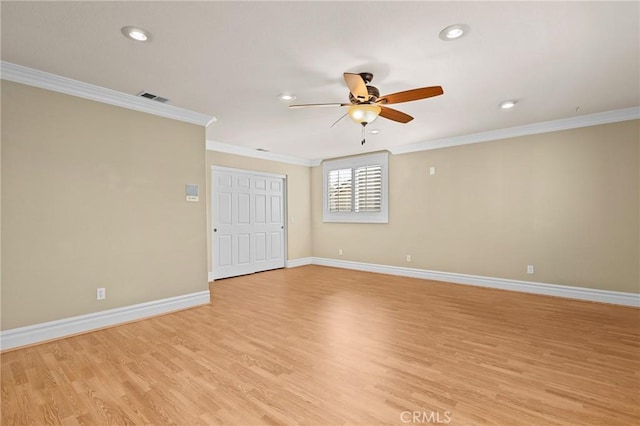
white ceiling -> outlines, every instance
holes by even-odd
[[[2,60],[135,95],[142,90],[170,98],[172,105],[215,116],[217,121],[207,128],[208,140],[308,159],[327,158],[402,146],[415,143],[624,108],[640,106],[640,3],[632,2],[210,2],[1,2]],[[442,85],[444,96],[393,106],[415,117],[408,125],[379,119],[367,127],[381,130],[378,135],[368,135],[366,145],[360,146],[361,127],[347,118],[330,130],[329,126],[346,111],[340,108],[290,109],[276,97],[285,90],[297,94],[295,103],[348,102],[342,72],[374,72],[373,84],[384,94],[425,86]],[[123,37],[119,29],[126,25],[142,26],[154,35],[151,43],[137,43]],[[456,41],[444,42],[437,36],[444,27],[458,22],[470,26],[469,34]],[[507,99],[519,100],[515,109],[503,112],[498,104]]]

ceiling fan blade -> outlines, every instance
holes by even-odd
[[[348,115],[348,112],[346,113],[336,120],[330,127],[331,128],[332,128],[339,122]]]
[[[413,101],[427,98],[441,95],[444,93],[441,86],[432,86],[404,91],[391,94],[380,97],[377,101],[377,103],[386,104],[392,104]]]
[[[289,105],[289,108],[297,108],[316,107],[333,107],[348,106],[352,104],[336,103],[323,103],[321,104],[303,104]]]
[[[405,124],[414,119],[413,117],[400,111],[390,108],[381,105],[381,111],[379,115],[380,116],[385,118],[391,120]]]
[[[354,97],[360,101],[365,101],[369,99],[369,95],[367,87],[365,82],[362,77],[358,74],[348,73],[344,73],[343,76],[346,83],[351,93]]]

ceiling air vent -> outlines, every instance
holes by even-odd
[[[161,97],[145,91],[141,91],[143,92],[138,93],[137,97],[138,96],[146,98],[163,103],[165,103],[169,101],[169,99],[167,98]]]

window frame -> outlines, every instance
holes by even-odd
[[[388,223],[388,151],[378,153],[345,158],[336,160],[323,161],[323,222],[344,223]],[[357,212],[353,211],[347,212],[333,212],[329,211],[329,171],[350,168],[352,171],[352,191],[355,191],[354,170],[359,167],[373,166],[371,165],[381,165],[381,204],[379,212]],[[352,203],[352,209],[355,208],[355,203]]]

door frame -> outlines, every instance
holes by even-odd
[[[283,217],[284,233],[283,252],[284,267],[286,268],[288,257],[288,226],[289,222],[288,211],[287,186],[287,175],[260,171],[222,166],[212,165],[210,168],[210,175],[209,184],[211,187],[209,193],[210,199],[208,204],[208,208],[210,212],[210,221],[208,233],[210,237],[211,244],[210,263],[211,261],[210,281],[215,281],[214,276],[215,261],[214,256],[214,217],[213,204],[215,199],[214,188],[214,171],[248,174],[254,176],[283,179]]]

